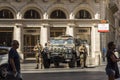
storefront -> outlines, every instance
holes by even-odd
[[[0,27],[0,46],[11,46],[11,42],[13,38],[13,28],[8,27],[4,28],[6,27]]]
[[[33,57],[35,56],[35,54],[33,50],[34,46],[36,45],[39,40],[40,42],[40,28],[24,28],[24,33],[23,34],[24,38],[23,43],[24,46],[23,47],[24,58]]]
[[[83,44],[87,44],[89,46],[88,51],[88,55],[90,55],[91,50],[90,52],[91,44],[91,28],[89,27],[76,27],[75,30],[76,33],[75,34],[77,41],[79,44],[79,45]]]

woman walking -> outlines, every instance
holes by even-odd
[[[116,80],[114,79],[119,78],[119,71],[117,62],[120,61],[120,59],[115,56],[114,51],[116,47],[117,46],[113,43],[115,42],[109,42],[108,45],[107,56],[106,54],[107,59],[106,72],[106,73],[108,76],[108,80]]]

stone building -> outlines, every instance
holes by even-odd
[[[101,60],[101,43],[102,45],[101,38],[101,34],[98,30],[98,25],[102,19],[108,19],[113,16],[113,13],[109,14],[111,16],[107,16],[106,8],[109,8],[109,4],[108,0],[0,0],[0,44],[10,46],[11,41],[14,39],[18,40],[20,42],[20,46],[18,50],[20,54],[23,59],[33,56],[33,48],[35,44],[36,44],[38,40],[44,46],[45,43],[48,42],[51,37],[54,37],[59,36],[64,34],[68,34],[78,39],[83,42],[86,41],[89,46],[89,51],[87,63],[90,65],[99,65]],[[106,5],[107,3],[108,7]],[[105,42],[107,41],[102,41]]]

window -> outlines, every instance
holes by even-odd
[[[66,30],[66,28],[64,27],[51,27],[50,30],[50,37],[57,37],[62,35],[65,34]]]
[[[50,16],[50,18],[55,19],[66,19],[66,16],[64,12],[60,10],[56,10],[52,12]]]
[[[38,12],[34,10],[29,10],[25,12],[24,17],[26,19],[40,19],[40,16]]]
[[[91,16],[89,12],[85,10],[81,10],[76,14],[75,18],[78,19],[91,19]]]
[[[7,18],[11,19],[14,18],[14,17],[11,11],[6,9],[2,9],[1,11],[0,9],[0,18]]]

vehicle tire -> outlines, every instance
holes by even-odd
[[[1,66],[0,67],[0,78],[3,79],[7,76],[8,70],[8,65],[6,64]]]
[[[73,55],[73,60],[72,58],[70,62],[68,62],[69,68],[74,68],[75,66],[75,55]]]
[[[54,65],[56,68],[59,67],[59,62],[55,61],[54,64]]]

